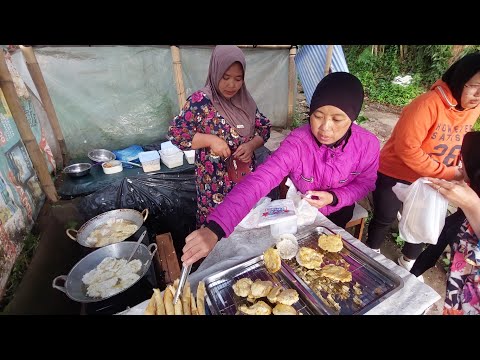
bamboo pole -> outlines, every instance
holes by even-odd
[[[293,121],[295,98],[296,74],[295,67],[294,58],[296,54],[297,50],[295,46],[292,46],[289,53],[288,77],[288,99],[287,122],[287,128],[289,128]]]
[[[333,45],[328,45],[326,55],[326,59],[324,72],[324,76],[328,75],[330,72],[331,65],[333,52]]]
[[[185,90],[183,81],[182,68],[179,48],[176,46],[170,46],[171,50],[173,64],[174,78],[176,86],[177,93],[179,105],[181,111],[186,101]]]
[[[8,69],[5,58],[4,52],[0,49],[0,85],[11,113],[19,132],[39,179],[43,190],[50,201],[54,202],[58,201],[58,196],[47,166],[46,160],[43,155],[31,129],[23,109],[18,98],[11,75]]]
[[[54,155],[58,170],[62,168],[64,164],[67,164],[67,152],[65,140],[61,129],[59,123],[50,95],[32,47],[30,46],[20,46],[28,69],[34,83],[38,92],[47,115],[50,124],[53,130],[56,139],[60,148],[61,154],[61,158],[55,153]]]

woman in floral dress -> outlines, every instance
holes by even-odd
[[[225,195],[235,186],[235,182],[229,176],[227,170],[227,160],[231,157],[237,161],[249,163],[250,171],[255,169],[255,160],[254,151],[265,143],[269,138],[271,125],[269,119],[259,112],[256,104],[247,89],[244,80],[246,65],[244,54],[238,47],[229,45],[215,46],[211,56],[207,80],[205,87],[193,93],[187,100],[179,115],[174,118],[172,124],[169,128],[169,135],[171,142],[182,150],[197,149],[195,156],[197,199],[197,228],[205,225],[207,216],[217,204],[221,203]]]
[[[465,180],[470,182],[470,187],[463,181],[459,182],[455,181],[450,182],[437,179],[430,179],[432,182],[431,186],[441,193],[449,202],[463,210],[466,219],[457,235],[456,239],[452,239],[452,260],[447,282],[447,290],[443,313],[447,315],[480,315],[480,245],[479,241],[480,229],[480,149],[478,145],[480,141],[480,132],[471,132],[466,134],[463,140],[461,152],[463,164],[465,171]]]

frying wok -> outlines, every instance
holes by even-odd
[[[66,232],[67,236],[81,245],[90,248],[96,248],[88,244],[87,239],[94,230],[99,226],[108,222],[108,220],[115,219],[120,219],[132,221],[139,229],[148,216],[148,207],[141,212],[133,209],[118,209],[109,211],[96,216],[82,225],[78,231],[72,228],[67,229]],[[132,235],[127,235],[122,241]],[[76,236],[72,235],[72,232],[76,232]]]
[[[60,275],[55,278],[52,283],[52,287],[65,293],[72,300],[83,303],[88,303],[102,301],[117,295],[127,290],[135,284],[145,275],[149,268],[153,257],[158,248],[155,243],[150,244],[148,247],[140,243],[131,260],[137,259],[142,262],[142,267],[138,273],[139,279],[128,287],[115,294],[102,298],[94,298],[87,295],[87,287],[82,281],[82,277],[87,273],[95,268],[107,257],[113,257],[118,259],[123,258],[127,259],[137,244],[129,241],[112,244],[98,249],[92,252],[79,261],[71,270],[68,275]],[[64,286],[57,285],[57,282],[64,280]]]

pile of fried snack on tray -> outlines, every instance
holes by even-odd
[[[253,305],[241,304],[238,308],[239,314],[254,315],[269,315],[273,313],[275,315],[295,315],[298,313],[292,305],[299,300],[299,295],[297,291],[293,289],[286,289],[281,286],[276,286],[270,281],[264,281],[257,279],[254,283],[248,276],[240,279],[232,286],[234,291],[237,296],[245,298],[248,302],[253,303]]]
[[[191,292],[190,283],[186,282],[182,293],[176,304],[173,303],[174,296],[179,282],[178,278],[172,285],[168,285],[163,293],[163,295],[157,287],[153,289],[154,292],[144,312],[145,315],[205,315],[205,283],[201,280],[197,287],[196,296]]]
[[[268,249],[264,252],[264,260],[266,268],[270,273],[274,273],[280,270],[282,257],[286,262],[313,290],[324,304],[335,309],[336,311],[340,311],[340,307],[339,300],[345,300],[351,297],[355,306],[361,306],[362,302],[360,298],[362,294],[362,290],[360,286],[357,282],[352,283],[352,273],[348,270],[349,265],[339,254],[343,248],[343,244],[341,236],[337,234],[333,235],[329,235],[321,234],[318,239],[318,249],[307,247],[299,247],[298,251],[294,254],[289,254],[288,258],[282,256],[281,251],[272,247]]]
[[[286,261],[294,270],[314,291],[325,304],[340,311],[340,304],[333,299],[344,300],[350,297],[353,291],[353,303],[358,306],[363,305],[359,297],[363,293],[356,281],[351,290],[352,274],[348,269],[349,265],[338,253],[344,248],[341,235],[328,235],[322,234],[318,239],[318,249],[307,247],[270,247],[264,253],[264,263],[267,270],[273,274],[281,269],[282,259]],[[294,289],[288,289],[271,281],[258,279],[254,281],[247,277],[242,277],[233,284],[232,288],[236,296],[241,299],[240,303],[237,308],[237,314],[258,315],[302,315],[302,312],[298,311],[292,306],[300,300],[298,292]],[[205,283],[200,280],[195,296],[191,291],[189,282],[187,281],[177,304],[173,304],[174,296],[179,282],[178,278],[173,284],[168,285],[163,294],[156,288],[145,310],[145,315],[205,315]],[[322,292],[326,292],[327,296],[325,298]]]

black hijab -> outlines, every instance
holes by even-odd
[[[343,137],[333,144],[327,145],[330,147],[337,147],[345,140],[345,146],[351,134],[351,127],[353,123],[357,118],[361,110],[364,97],[364,92],[363,87],[359,79],[350,73],[344,72],[335,72],[329,74],[322,79],[317,86],[310,102],[310,106],[309,117],[320,107],[328,105],[334,106],[346,113],[352,122],[349,128]]]
[[[457,107],[460,111],[464,109],[461,105],[461,98],[463,89],[465,85],[476,73],[480,71],[480,52],[475,52],[464,56],[449,67],[442,77],[442,79],[448,86],[453,96],[457,102]]]
[[[470,184],[473,190],[480,196],[480,133],[479,131],[475,131],[466,133],[463,140],[461,150],[463,166],[470,180]]]

